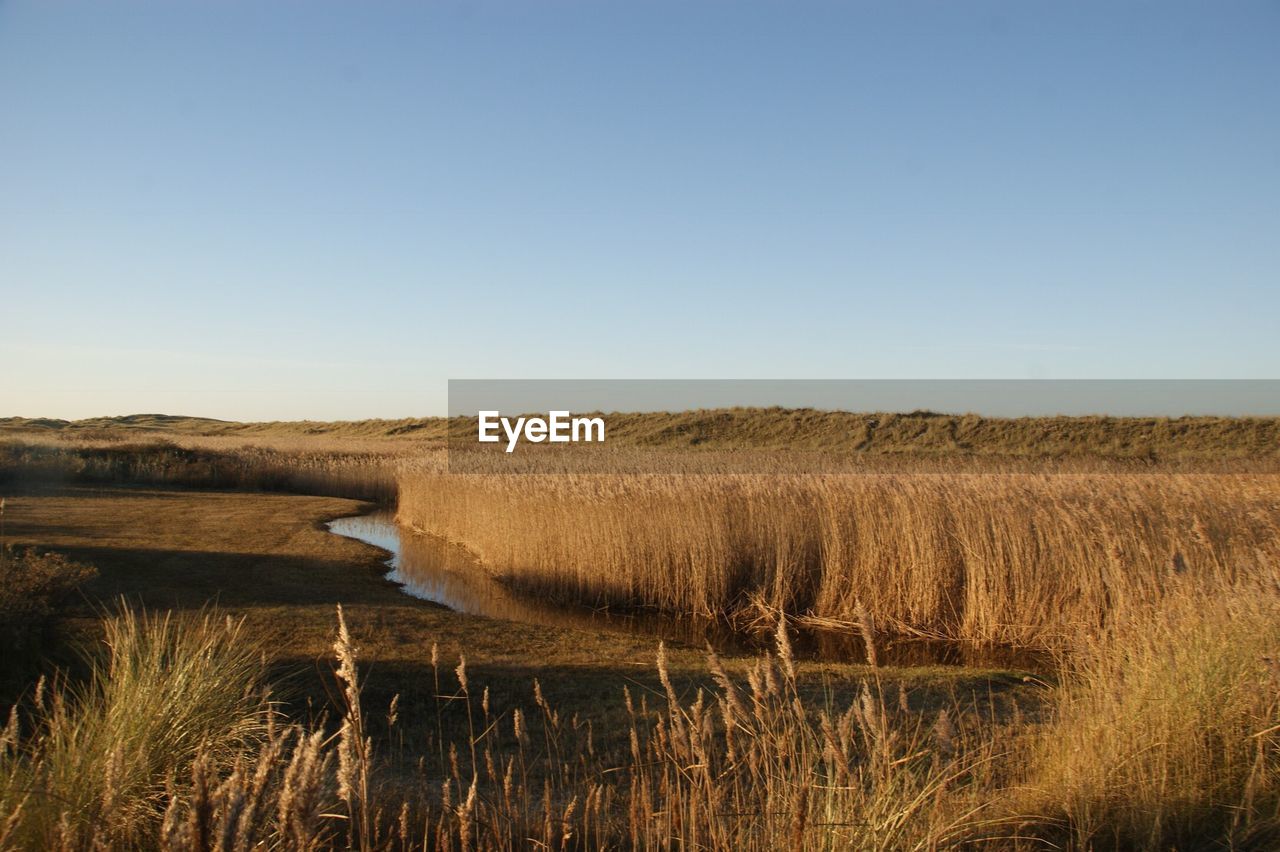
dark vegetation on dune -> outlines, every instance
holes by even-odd
[[[103,440],[97,436],[63,444],[9,439],[0,441],[0,485],[52,483],[166,485],[212,489],[236,489],[339,496],[382,503],[394,502],[396,487],[393,471],[379,459],[360,454],[325,451],[301,451],[266,447],[218,448],[183,446],[157,433],[130,434],[130,440]]]
[[[907,413],[856,413],[808,409],[732,408],[671,413],[625,413],[608,415],[608,443],[618,447],[694,447],[728,449],[791,449],[886,454],[963,454],[1045,458],[1077,456],[1159,460],[1280,457],[1280,418],[1236,418],[1214,417],[1149,418],[1092,416],[1076,417],[994,418],[922,411]],[[134,415],[74,421],[14,418],[0,419],[0,435],[30,433],[87,439],[122,440],[164,434],[213,437],[318,436],[353,438],[395,438],[440,445],[451,439],[472,439],[476,428],[475,418],[430,418],[336,422],[309,421],[245,423],[166,415]]]

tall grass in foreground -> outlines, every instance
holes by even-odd
[[[239,624],[210,615],[196,621],[181,622],[170,616],[139,615],[127,609],[105,621],[105,642],[110,654],[83,686],[67,689],[50,688],[43,680],[32,690],[30,722],[22,725],[16,707],[0,741],[0,842],[28,848],[78,848],[131,845],[148,840],[166,807],[168,779],[189,774],[196,764],[222,769],[231,766],[265,736],[270,708],[263,700],[262,650],[241,633]]]
[[[1111,619],[1147,610],[1162,598],[1173,581],[1205,588],[1250,579],[1269,583],[1280,563],[1280,476],[1261,474],[910,474],[758,476],[578,475],[451,475],[411,472],[400,477],[400,521],[470,547],[491,571],[528,590],[564,601],[658,608],[679,613],[749,619],[779,611],[818,623],[856,626],[860,606],[885,630],[900,634],[1045,649],[1063,649]]]
[[[528,709],[492,714],[487,689],[471,683],[463,657],[449,678],[433,653],[439,706],[463,715],[467,724],[437,757],[424,747],[415,771],[395,771],[365,724],[355,646],[339,610],[336,642],[337,724],[312,728],[281,724],[259,690],[265,660],[229,625],[211,617],[195,623],[124,614],[108,627],[113,662],[81,693],[33,696],[28,723],[10,722],[0,739],[0,847],[68,849],[119,846],[189,850],[310,849],[485,849],[690,848],[760,850],[999,848],[1268,848],[1280,827],[1280,757],[1275,739],[1280,688],[1272,671],[1280,641],[1280,599],[1273,590],[1211,602],[1180,590],[1169,611],[1118,624],[1051,699],[1057,710],[1037,729],[951,707],[942,712],[913,710],[871,675],[846,707],[802,698],[785,627],[775,633],[776,646],[737,680],[709,657],[714,689],[681,695],[658,648],[659,694],[622,697],[630,719],[630,753],[610,756],[596,752],[589,720],[562,717],[534,680]]]
[[[1201,848],[1226,838],[1237,848],[1275,848],[1280,840],[1280,602],[1273,590],[1224,591],[1221,596],[1173,595],[1162,606],[1129,616],[1079,654],[1072,679],[1059,693],[1056,724],[1044,732],[1038,746],[1032,796],[1041,813],[1064,819],[1078,848]]]
[[[390,774],[365,726],[354,646],[340,612],[336,654],[340,715],[336,732],[280,725],[257,691],[263,664],[255,649],[215,619],[183,626],[167,618],[121,616],[108,629],[113,662],[83,695],[34,697],[27,732],[14,720],[4,733],[0,764],[0,847],[81,849],[120,845],[199,850],[358,848],[520,849],[551,848],[924,849],[985,827],[968,783],[984,775],[989,748],[969,749],[970,736],[943,717],[940,724],[885,699],[877,684],[868,682],[848,708],[804,706],[785,631],[779,632],[777,652],[758,659],[745,683],[732,681],[713,657],[709,663],[719,687],[713,693],[677,694],[659,648],[657,667],[665,693],[656,703],[627,694],[631,750],[616,763],[595,752],[590,723],[562,717],[534,680],[529,711],[493,716],[486,691],[473,689],[462,658],[439,700],[467,717],[467,729],[437,762],[424,758],[411,776]]]

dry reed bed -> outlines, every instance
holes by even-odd
[[[118,441],[49,439],[33,441],[0,440],[0,483],[28,481],[164,485],[185,487],[277,491],[345,497],[391,503],[395,497],[397,471],[403,460],[391,454],[345,448],[338,442],[230,443],[222,440],[194,438],[179,441],[157,440],[131,443]]]
[[[960,709],[928,716],[892,699],[872,680],[848,706],[811,709],[802,704],[785,630],[777,633],[777,652],[758,659],[744,683],[731,679],[713,656],[708,662],[718,688],[689,697],[676,694],[659,647],[656,667],[666,695],[623,697],[630,715],[630,752],[616,764],[595,753],[589,722],[562,717],[533,681],[528,712],[491,713],[487,688],[469,683],[465,659],[436,666],[437,711],[465,715],[464,733],[435,753],[424,748],[415,778],[388,776],[385,743],[375,743],[360,696],[357,651],[340,612],[336,656],[337,726],[284,725],[263,690],[263,668],[236,625],[207,618],[184,626],[169,618],[126,614],[107,623],[111,660],[85,692],[68,696],[39,685],[23,721],[15,714],[0,734],[0,846],[66,849],[130,846],[191,850],[354,848],[364,849],[787,848],[923,849],[1007,830],[1009,816],[988,816],[994,752],[978,721]],[[384,710],[394,730],[397,705]],[[161,712],[160,705],[176,701],[176,712]]]
[[[1176,586],[1212,590],[1229,583],[1273,587],[1280,574],[1280,476],[1269,474],[942,474],[757,476],[582,475],[464,475],[408,472],[400,476],[399,518],[403,523],[466,545],[496,574],[529,591],[563,601],[657,608],[677,613],[748,618],[779,611],[813,620],[856,624],[861,610],[886,632],[1051,650],[1072,646],[1111,620],[1148,609]]]
[[[1016,794],[1017,806],[1024,814],[1039,814],[1033,833],[1054,834],[1049,818],[1067,830],[1057,841],[1075,849],[1280,849],[1280,617],[1280,598],[1275,589],[1223,588],[1210,595],[1174,592],[1159,607],[1127,614],[1104,636],[1095,637],[1079,650],[1054,697],[1052,722],[1041,730],[1023,761],[1024,787]]]
[[[659,695],[622,695],[630,717],[630,753],[613,758],[596,753],[589,720],[562,717],[533,680],[528,708],[494,714],[485,686],[470,682],[465,657],[454,667],[432,651],[437,712],[464,718],[455,739],[411,745],[421,757],[411,778],[389,772],[399,697],[385,709],[362,706],[357,650],[339,611],[335,656],[337,725],[309,727],[283,722],[262,686],[266,661],[235,623],[207,616],[193,621],[126,613],[107,623],[110,660],[84,690],[67,694],[42,684],[0,732],[0,848],[86,849],[124,846],[181,850],[634,848],[935,850],[942,848],[1271,848],[1280,837],[1280,688],[1272,662],[1280,653],[1280,597],[1227,589],[1214,601],[1179,593],[1167,611],[1148,611],[1119,622],[1067,682],[1047,695],[1053,712],[1044,724],[988,718],[958,704],[940,712],[916,710],[869,672],[857,695],[844,706],[812,706],[801,698],[786,628],[776,631],[776,651],[758,659],[743,680],[728,675],[713,655],[707,664],[717,686],[692,696],[677,693],[658,649]],[[371,734],[370,718],[385,713],[388,736]]]

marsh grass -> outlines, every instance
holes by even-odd
[[[471,681],[464,656],[453,669],[435,656],[436,706],[467,722],[435,750],[408,744],[418,760],[407,773],[390,757],[399,699],[387,708],[387,734],[377,742],[367,727],[357,646],[339,609],[334,651],[336,696],[334,723],[285,724],[261,689],[265,658],[232,624],[212,613],[186,620],[124,612],[107,626],[111,660],[82,691],[40,686],[0,735],[0,848],[83,849],[96,845],[193,850],[357,848],[361,849],[690,848],[758,850],[1001,848],[1195,848],[1212,842],[1261,849],[1276,838],[1280,766],[1275,740],[1279,694],[1272,655],[1280,639],[1280,606],[1275,590],[1243,589],[1214,603],[1180,592],[1167,611],[1115,625],[1049,695],[1051,712],[1038,722],[1015,714],[1000,718],[956,702],[941,709],[913,708],[906,693],[886,688],[873,668],[845,702],[800,691],[785,621],[775,631],[775,647],[736,676],[709,654],[710,689],[677,687],[659,645],[656,662],[658,691],[623,691],[630,749],[615,755],[596,750],[591,719],[563,716],[535,679],[526,705],[495,714],[487,689]]]
[[[1064,821],[1076,848],[1199,848],[1216,842],[1239,848],[1272,847],[1280,838],[1280,603],[1273,588],[1224,588],[1216,595],[1174,594],[1161,607],[1130,614],[1079,652],[1067,685],[1056,694],[1055,723],[1039,737],[1030,796],[1037,815]]]
[[[238,756],[257,745],[267,729],[272,705],[263,697],[262,650],[242,632],[238,623],[211,613],[186,621],[171,615],[145,615],[126,608],[104,622],[107,655],[83,685],[38,683],[30,695],[25,716],[15,708],[0,759],[0,796],[10,842],[25,848],[87,848],[96,844],[133,845],[151,834],[164,810],[169,777],[189,775],[197,762],[213,767],[233,766]]]
[[[621,694],[627,749],[599,749],[593,718],[568,713],[532,679],[524,702],[497,712],[466,662],[431,653],[430,707],[404,708],[436,725],[406,741],[397,705],[366,707],[358,645],[338,612],[331,713],[291,725],[266,693],[267,655],[237,624],[210,612],[196,619],[123,612],[106,622],[107,657],[85,684],[35,684],[0,735],[0,849],[124,847],[183,849],[572,849],[603,848],[826,849],[1275,847],[1280,825],[1280,624],[1278,490],[1273,474],[1026,474],[461,476],[440,474],[439,459],[377,461],[400,479],[400,518],[470,547],[491,570],[535,594],[568,601],[647,607],[774,626],[774,648],[734,674],[710,654],[703,688],[679,686],[659,648],[656,689]],[[923,708],[881,681],[879,644],[898,635],[1053,650],[1063,670],[1035,712],[1001,714],[959,702]],[[798,688],[788,623],[835,623],[862,634],[869,664],[860,680],[818,696]],[[190,447],[196,467],[170,466],[171,447],[148,454],[126,447],[122,455],[88,456],[86,475],[203,478],[202,448]],[[296,477],[301,461],[277,446],[243,469],[263,473],[279,460]]]
[[[530,593],[566,602],[657,609],[680,614],[745,621],[780,612],[803,620],[858,625],[867,616],[886,634],[1055,651],[1067,648],[1113,619],[1155,607],[1174,581],[1210,589],[1223,582],[1274,577],[1280,554],[1280,477],[1266,474],[936,474],[757,476],[575,475],[518,476],[405,473],[400,481],[400,521],[469,547],[490,571]]]
[[[104,440],[97,438],[90,440],[0,440],[0,481],[20,484],[59,483],[130,484],[288,492],[342,497],[386,503],[395,501],[397,459],[380,453],[352,451],[351,447],[319,442],[274,444],[244,443],[196,439]]]
[[[423,757],[409,776],[391,772],[366,731],[356,647],[339,610],[336,642],[337,726],[284,725],[260,689],[264,658],[233,624],[212,614],[186,621],[124,612],[107,625],[111,660],[83,690],[65,692],[42,684],[4,732],[0,776],[0,847],[77,849],[103,845],[187,849],[432,848],[449,849],[600,848],[929,848],[986,827],[981,799],[963,792],[991,758],[990,745],[887,701],[878,683],[869,680],[847,707],[808,707],[800,696],[785,627],[777,633],[777,650],[758,659],[743,681],[731,678],[713,655],[707,661],[717,688],[683,696],[672,683],[661,647],[656,665],[663,693],[619,696],[628,708],[630,752],[615,759],[596,752],[590,720],[563,717],[535,679],[528,707],[495,716],[486,690],[472,685],[462,658],[436,701],[466,715],[467,729],[443,748],[439,761]],[[394,729],[395,701],[387,718]]]

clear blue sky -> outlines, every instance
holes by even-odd
[[[9,1],[0,14],[0,415],[77,417],[154,410],[241,419],[353,418],[443,413],[446,378],[1100,378],[1280,378],[1280,10],[1276,2],[935,3],[563,2],[124,3]]]

